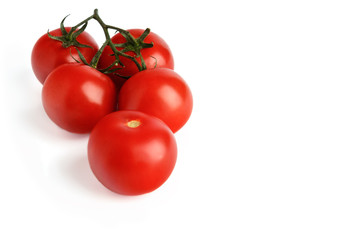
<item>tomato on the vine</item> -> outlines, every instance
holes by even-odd
[[[174,69],[174,61],[172,53],[167,43],[158,35],[152,32],[150,32],[143,41],[146,43],[153,43],[153,47],[149,48],[145,48],[140,51],[145,62],[147,68],[149,69],[157,67],[158,68],[165,68]],[[128,77],[136,74],[139,70],[136,64],[131,60],[125,57],[120,56],[120,60],[124,66],[123,67],[119,65],[114,67],[122,68],[113,73],[108,75],[115,81],[116,85],[120,86],[124,83],[125,79],[118,76],[124,76]],[[104,50],[100,58],[98,65],[99,68],[102,69],[106,68],[112,64],[115,60],[114,54],[111,48],[108,45]],[[111,40],[114,44],[118,44],[125,43],[126,39],[119,33],[118,33],[112,37]],[[128,32],[135,38],[139,38],[145,30],[139,29],[129,29]],[[133,57],[137,55],[133,52],[127,52],[125,53]],[[141,60],[138,58],[137,60],[139,64],[141,64]],[[122,50],[122,48],[117,48],[118,50]]]
[[[77,63],[68,63],[60,66],[50,73],[43,86],[42,95],[43,106],[50,119],[60,127],[68,131],[76,133],[85,133],[90,132],[95,125],[101,118],[115,110],[116,104],[116,92],[114,84],[108,76],[89,66]]]
[[[138,195],[151,192],[160,187],[170,176],[175,166],[177,157],[177,146],[174,134],[189,120],[193,106],[193,98],[187,83],[174,70],[174,60],[170,48],[161,37],[147,29],[134,29],[126,30],[104,22],[95,8],[94,13],[72,27],[63,27],[66,17],[62,20],[59,28],[48,33],[39,38],[32,50],[31,61],[34,74],[43,85],[42,92],[42,101],[45,112],[56,125],[65,130],[74,133],[90,133],[88,143],[88,159],[90,167],[95,176],[105,187],[114,192],[125,195]],[[90,20],[98,22],[104,33],[105,40],[99,49],[95,40],[85,30]],[[119,32],[111,38],[109,30]]]
[[[193,105],[193,101],[191,92],[188,86],[181,76],[171,69],[161,68],[156,68],[142,71],[136,74],[125,82],[119,93],[118,106],[119,110],[136,110],[158,117],[166,123],[175,134],[188,120],[191,114]]]
[[[112,191],[120,194],[129,195],[137,195],[150,192],[158,188],[168,179],[174,168],[177,156],[177,148],[174,136],[170,129],[162,121],[155,117],[136,111],[118,111],[108,115],[101,119],[93,129],[90,135],[88,145],[88,158],[91,169],[98,180],[106,187]]]
[[[71,63],[76,62],[73,57],[79,61],[80,59],[77,51],[74,46],[64,47],[62,42],[50,38],[47,33],[43,35],[43,36],[39,38],[34,46],[32,51],[31,58],[32,68],[38,80],[43,84],[48,75],[57,67],[65,63]],[[90,47],[79,47],[78,49],[87,61],[90,62],[98,50],[98,46],[96,42],[91,35],[86,32],[82,32],[76,39],[79,43]],[[58,37],[63,35],[59,27],[58,29],[51,31],[50,35]],[[69,27],[65,27],[65,30],[69,32],[71,28]]]

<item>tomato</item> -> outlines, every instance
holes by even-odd
[[[177,73],[170,69],[162,68],[156,68],[142,71],[136,74],[132,77],[124,84],[119,93],[118,106],[119,110],[136,110],[158,117],[166,123],[175,134],[188,120],[192,112],[193,102],[191,91],[186,83]]]
[[[42,98],[43,106],[50,119],[60,127],[68,131],[76,133],[88,133],[100,119],[107,114],[115,110],[116,100],[116,92],[114,84],[110,78],[106,75],[93,68],[83,64],[73,63],[61,65],[49,74],[43,86],[42,93]]]
[[[52,70],[61,65],[65,63],[71,63],[76,61],[71,56],[80,61],[78,54],[74,46],[68,48],[62,47],[62,42],[52,39],[45,33],[43,36],[39,38],[34,46],[32,51],[31,60],[33,71],[39,81],[43,84],[46,78]],[[86,32],[82,32],[76,39],[79,43],[90,46],[93,48],[79,47],[78,49],[89,63],[95,54],[98,50],[98,46],[94,39]],[[61,36],[61,30],[57,29],[50,32],[51,35],[56,36]],[[65,28],[69,33],[70,27]]]
[[[117,111],[106,116],[97,123],[90,135],[88,143],[88,158],[91,169],[98,180],[106,187],[114,192],[125,195],[138,195],[150,192],[158,188],[168,179],[174,168],[177,156],[177,147],[175,138],[169,128],[160,120],[155,117],[136,111]]]
[[[156,64],[158,68],[167,68],[174,69],[174,61],[173,56],[169,47],[165,41],[161,37],[151,31],[144,40],[145,43],[154,43],[153,47],[149,48],[145,48],[140,51],[145,61],[147,69],[155,68]],[[136,65],[133,61],[129,59],[124,57],[120,57],[120,61],[124,64],[123,68],[114,72],[122,76],[132,76],[139,71]],[[114,53],[108,45],[104,50],[102,54],[98,63],[98,67],[101,69],[104,69],[111,65],[115,60],[115,56],[110,56]],[[119,33],[118,33],[112,37],[111,41],[116,44],[125,43],[126,39]],[[116,85],[120,86],[124,83],[125,79],[118,76],[113,73],[108,75],[115,81]],[[126,31],[129,31],[133,37],[137,38],[141,36],[144,30],[140,29],[130,29]],[[131,56],[135,56],[134,52],[125,52]],[[118,48],[116,49],[120,50],[123,48]],[[138,61],[141,64],[140,58]],[[120,66],[116,66],[119,68]]]

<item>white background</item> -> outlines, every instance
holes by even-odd
[[[264,0],[244,1],[150,1],[32,1],[11,1],[1,8],[0,69],[0,140],[0,239],[186,239],[340,239],[362,239],[362,19],[362,6],[360,1],[337,0],[271,1]],[[41,85],[32,73],[30,59],[32,47],[38,38],[48,30],[58,28],[61,19],[69,13],[68,24],[75,24],[92,14],[95,7],[105,22],[124,28],[150,28],[166,40],[173,51],[176,71],[187,81],[194,95],[194,109],[191,119],[176,135],[179,151],[176,167],[168,181],[159,189],[149,194],[135,197],[120,196],[105,189],[93,176],[87,162],[86,149],[88,136],[71,134],[60,129],[49,120],[42,108],[41,99]],[[90,24],[88,31],[102,44],[102,34],[96,24]]]

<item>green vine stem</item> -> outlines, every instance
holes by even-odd
[[[100,71],[106,73],[113,72],[121,68],[112,68],[115,66],[119,66],[124,67],[124,64],[120,61],[120,56],[127,58],[133,61],[136,65],[140,72],[146,69],[145,61],[140,51],[145,48],[149,48],[153,47],[153,43],[145,43],[144,40],[150,32],[150,30],[148,27],[141,36],[137,38],[135,38],[127,31],[118,27],[106,24],[101,18],[98,13],[98,9],[95,9],[92,15],[90,16],[71,28],[69,32],[65,31],[64,23],[65,19],[70,15],[67,16],[61,21],[60,28],[62,32],[62,36],[60,37],[52,36],[48,31],[48,36],[53,39],[63,42],[63,47],[68,47],[72,46],[79,47],[91,47],[86,45],[80,44],[76,39],[86,28],[89,21],[93,19],[98,22],[102,29],[104,33],[106,39],[90,63],[85,62],[84,58],[78,49],[77,50],[81,60],[86,64],[96,69],[101,55],[105,47],[109,46],[113,52],[115,57],[115,61],[109,66],[105,69],[97,69]],[[126,40],[126,42],[121,44],[116,44],[111,41],[111,37],[109,33],[109,29],[115,30],[121,34]],[[135,57],[125,53],[130,51],[135,53]],[[137,60],[138,57],[140,59],[141,65]],[[118,50],[117,48],[122,48],[122,50]],[[79,26],[81,28],[78,30]]]

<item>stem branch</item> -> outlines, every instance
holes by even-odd
[[[98,9],[95,9],[92,15],[77,24],[71,28],[69,32],[66,31],[64,27],[64,21],[66,17],[62,20],[61,25],[61,29],[64,36],[58,37],[53,36],[48,33],[49,37],[55,40],[62,41],[64,47],[74,46],[77,47],[91,47],[79,43],[76,39],[85,29],[89,21],[93,19],[98,22],[102,29],[104,33],[106,39],[101,48],[97,52],[91,62],[92,63],[84,63],[96,69],[101,55],[106,46],[109,46],[113,52],[115,57],[115,62],[110,66],[105,69],[109,70],[111,67],[119,65],[124,66],[120,59],[120,56],[127,58],[133,61],[137,67],[139,71],[145,70],[147,68],[143,57],[140,51],[144,48],[148,48],[154,45],[151,43],[145,43],[143,42],[146,36],[149,34],[150,30],[146,29],[142,36],[136,39],[127,31],[118,27],[106,24],[101,18],[98,13]],[[118,50],[116,44],[112,42],[111,37],[109,33],[109,29],[115,30],[121,34],[126,40],[126,42],[122,50]],[[134,52],[136,56],[132,56],[124,52]],[[139,58],[140,58],[141,65],[137,60]],[[81,28],[77,30],[80,26]],[[78,51],[80,55],[81,53]]]

